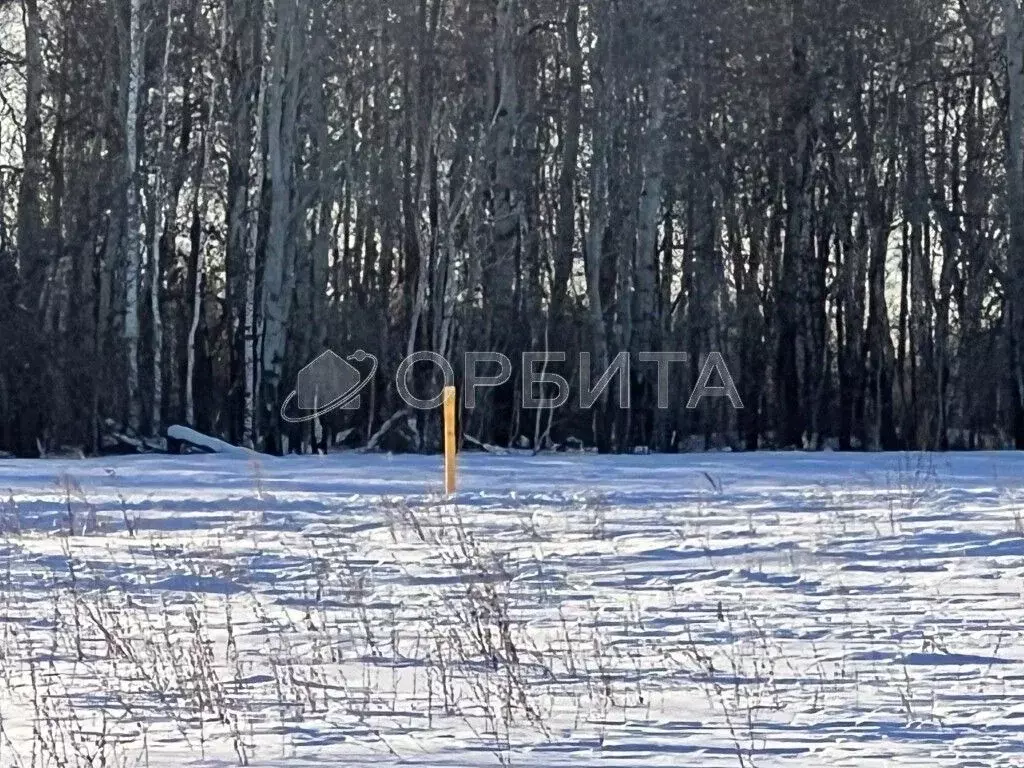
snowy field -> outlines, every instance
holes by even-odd
[[[0,461],[0,767],[162,766],[658,766],[1024,766],[1024,454],[955,455],[724,454],[651,457],[462,457],[460,493],[451,505],[439,502],[439,458],[341,455],[324,458],[150,457],[77,461]]]

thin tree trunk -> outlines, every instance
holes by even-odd
[[[185,420],[188,425],[195,426],[195,406],[196,350],[198,331],[202,317],[207,237],[207,219],[210,195],[205,189],[206,172],[209,165],[214,137],[219,79],[214,78],[210,93],[206,127],[203,132],[201,159],[196,181],[196,191],[193,207],[199,220],[198,244],[192,285],[191,306],[192,310],[186,345]]]
[[[604,55],[609,46],[606,30],[601,30],[598,46],[601,61],[600,70],[592,75],[592,87],[595,95],[590,176],[588,227],[586,245],[586,269],[589,324],[593,362],[603,372],[609,365],[608,341],[602,297],[602,274],[604,238],[608,220],[608,146],[610,139],[608,100],[607,66]],[[610,438],[605,427],[606,390],[593,415],[596,442],[600,451],[606,452],[610,445]]]
[[[141,0],[131,0],[129,26],[128,90],[125,126],[126,160],[126,176],[127,182],[125,248],[126,266],[125,317],[123,334],[127,353],[127,377],[128,427],[137,434],[141,431],[142,408],[139,377],[140,312],[139,295],[142,254],[140,240],[140,221],[138,195],[137,157],[138,151],[138,100],[144,63],[143,36],[141,21]]]
[[[583,60],[579,36],[580,0],[570,0],[565,31],[569,60],[569,87],[567,113],[561,139],[563,147],[558,187],[558,201],[554,256],[554,271],[551,300],[551,316],[558,323],[562,314],[573,263],[573,248],[575,240],[575,201],[574,197],[578,167],[582,113]]]
[[[651,73],[651,81],[648,85],[648,121],[644,138],[642,182],[637,214],[637,227],[633,267],[636,282],[635,299],[633,303],[633,330],[632,349],[637,352],[650,352],[660,347],[658,312],[658,232],[661,216],[664,180],[664,169],[667,68],[666,56],[659,54]],[[642,400],[636,404],[638,413],[644,424],[641,430],[645,443],[650,445],[656,417],[654,399],[656,392],[655,379],[648,370],[642,369],[638,372],[642,386]]]
[[[245,243],[244,342],[244,372],[245,384],[243,410],[243,445],[252,449],[259,441],[257,410],[257,399],[259,391],[259,369],[257,357],[258,326],[256,292],[257,256],[257,243],[260,226],[261,192],[264,165],[263,160],[263,130],[265,106],[266,80],[261,74],[255,119],[254,163],[253,182],[249,192],[247,238]]]
[[[262,147],[253,145],[254,131],[258,133],[260,116],[255,116],[263,75],[262,58],[263,0],[239,0],[229,4],[225,22],[229,31],[229,51],[227,89],[230,121],[227,184],[227,241],[225,245],[227,304],[230,315],[229,331],[231,384],[228,394],[228,431],[233,439],[239,439],[247,445],[252,436],[246,430],[246,390],[253,373],[245,364],[246,346],[249,342],[246,331],[246,290],[248,277],[247,244],[250,233],[251,216],[248,208],[253,187],[259,188],[263,177],[252,178],[253,153],[260,154]]]
[[[292,193],[300,62],[302,54],[300,48],[304,25],[300,23],[299,4],[305,0],[281,0],[277,8],[278,14],[268,91],[269,103],[267,119],[267,162],[270,185],[270,206],[261,299],[262,337],[261,367],[262,371],[261,387],[265,395],[263,403],[269,431],[276,433],[278,425],[277,408],[285,362],[285,356],[295,274],[294,247],[290,240],[293,222]]]
[[[17,241],[22,267],[28,278],[27,283],[29,288],[33,287],[43,267],[41,259],[42,242],[42,228],[40,194],[43,187],[43,141],[41,107],[44,72],[41,37],[41,22],[37,0],[22,0],[24,27],[25,65],[23,170],[18,189]]]
[[[520,219],[522,215],[521,190],[516,178],[518,171],[516,144],[517,123],[520,118],[520,98],[517,65],[517,0],[498,0],[495,19],[497,37],[494,68],[497,87],[492,122],[493,161],[494,165],[492,191],[493,208],[492,251],[489,270],[485,270],[485,291],[494,341],[503,346],[509,343],[516,315],[515,292],[518,282],[517,277]]]
[[[791,48],[793,85],[788,120],[788,129],[792,158],[786,181],[786,225],[781,280],[776,286],[778,293],[777,321],[779,329],[776,378],[781,410],[780,430],[783,446],[802,449],[806,424],[802,404],[806,390],[804,376],[803,354],[806,331],[806,282],[811,256],[811,240],[810,221],[811,212],[814,133],[812,80],[810,76],[808,22],[803,0],[795,0]]]
[[[1024,15],[1019,0],[1003,0],[1006,30],[1006,53],[1009,95],[1008,121],[1009,127],[1007,162],[1007,181],[1009,228],[1009,248],[1007,270],[1008,279],[1007,294],[1009,337],[1014,391],[1015,441],[1018,449],[1024,449]]]
[[[159,135],[155,159],[153,187],[153,210],[151,240],[150,275],[150,298],[152,321],[152,404],[150,430],[153,435],[160,433],[163,396],[162,349],[163,343],[163,327],[160,297],[162,275],[161,271],[160,248],[161,236],[166,220],[166,203],[163,182],[163,161],[166,145],[166,126],[168,91],[168,71],[172,38],[172,26],[171,3],[168,2],[165,24],[166,29],[160,88],[161,109],[158,127]]]

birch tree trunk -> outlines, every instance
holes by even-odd
[[[282,380],[294,280],[293,248],[289,239],[293,221],[291,201],[300,62],[301,58],[300,41],[304,27],[299,22],[299,0],[280,0],[277,6],[277,22],[268,89],[267,136],[267,168],[270,187],[270,207],[261,299],[262,337],[262,352],[261,357],[263,401],[268,430],[275,431],[278,425],[277,411],[280,384]]]
[[[230,364],[232,388],[229,394],[231,434],[247,447],[253,448],[255,427],[254,362],[255,319],[254,314],[255,254],[263,176],[262,169],[262,138],[264,78],[263,53],[264,0],[237,0],[228,5],[229,48],[228,83],[230,149],[228,159],[226,273],[229,310],[231,314],[230,336],[231,354]]]
[[[1024,13],[1019,0],[1003,0],[1006,31],[1006,54],[1009,95],[1008,117],[1009,129],[1007,159],[1007,187],[1009,226],[1009,241],[1007,267],[1007,281],[1009,340],[1011,348],[1012,380],[1015,391],[1015,412],[1014,439],[1018,449],[1024,449]]]
[[[141,22],[141,0],[131,0],[129,25],[128,87],[125,123],[125,156],[127,189],[126,193],[125,270],[125,316],[123,333],[127,354],[127,377],[128,425],[137,435],[141,429],[142,408],[139,377],[140,313],[139,296],[143,245],[140,241],[140,223],[137,168],[138,160],[138,99],[144,61],[143,38]]]
[[[259,389],[259,371],[257,351],[259,320],[257,316],[258,308],[256,297],[257,253],[261,209],[260,200],[264,167],[262,146],[265,105],[266,79],[261,75],[255,120],[255,150],[253,180],[249,194],[247,239],[245,245],[246,265],[245,269],[244,350],[244,366],[243,445],[252,449],[259,441],[257,410],[257,400]]]
[[[195,403],[196,347],[198,331],[203,311],[204,278],[207,241],[207,217],[210,194],[205,188],[206,171],[209,165],[214,137],[219,79],[215,78],[210,92],[206,126],[203,132],[200,167],[195,181],[196,191],[193,205],[198,221],[199,230],[191,300],[191,318],[186,345],[185,416],[187,425],[195,426]]]
[[[592,86],[595,101],[594,108],[588,213],[588,227],[586,242],[586,273],[590,342],[593,359],[592,364],[603,372],[609,365],[608,341],[601,287],[604,239],[608,221],[608,147],[610,140],[609,89],[607,66],[608,27],[599,31],[598,49],[599,67],[592,75]],[[603,453],[610,448],[610,435],[605,423],[605,407],[607,403],[607,389],[596,404],[597,408],[592,415],[595,443]]]
[[[551,317],[557,323],[561,317],[573,265],[573,248],[575,241],[575,201],[574,196],[578,169],[582,115],[583,59],[579,36],[580,14],[580,0],[569,0],[565,31],[569,62],[569,87],[567,111],[560,142],[564,147],[562,152],[558,191],[557,225],[555,237],[554,270],[551,301]]]
[[[520,102],[516,52],[517,42],[517,0],[498,0],[495,21],[496,32],[495,73],[497,88],[492,127],[494,160],[492,192],[493,213],[491,270],[485,270],[485,291],[490,307],[490,319],[495,340],[507,345],[515,311],[515,292],[518,261],[518,238],[521,209],[517,179],[516,131],[520,113]]]
[[[907,402],[910,436],[916,445],[929,444],[934,431],[929,425],[934,411],[934,360],[932,332],[932,304],[933,300],[932,255],[928,246],[928,213],[930,182],[928,176],[926,134],[915,94],[908,103],[907,140],[908,162],[905,205],[909,228],[906,246],[909,252],[908,266],[909,298],[909,351],[908,358],[909,390]]]
[[[22,0],[24,23],[25,57],[25,83],[23,169],[18,189],[17,243],[23,270],[29,278],[28,283],[33,284],[43,265],[40,257],[42,233],[41,210],[39,196],[43,183],[43,143],[41,109],[44,69],[41,39],[41,22],[37,0]]]
[[[805,424],[801,401],[804,393],[803,356],[806,330],[804,285],[811,248],[810,226],[812,187],[813,142],[812,93],[808,59],[809,51],[808,20],[805,13],[804,0],[794,0],[791,52],[792,95],[787,117],[791,156],[786,175],[786,223],[781,278],[777,285],[779,337],[777,351],[777,381],[781,412],[780,432],[783,446],[803,447]]]
[[[264,177],[264,161],[263,146],[266,86],[266,73],[261,68],[255,117],[255,138],[253,144],[254,154],[252,180],[248,194],[247,217],[248,223],[245,247],[244,306],[244,391],[243,414],[243,445],[252,449],[259,441],[259,426],[257,416],[259,385],[259,368],[257,352],[257,345],[260,334],[256,290],[258,237],[261,225],[261,213],[262,181]],[[260,35],[262,39],[262,2],[260,8]]]
[[[155,435],[160,433],[163,399],[163,380],[162,361],[163,327],[160,297],[162,276],[160,253],[161,236],[166,222],[166,198],[163,182],[163,162],[166,146],[166,129],[168,90],[168,71],[172,40],[172,25],[171,4],[168,0],[165,22],[166,31],[161,74],[160,93],[161,107],[158,127],[159,135],[153,175],[153,209],[150,256],[150,298],[152,322],[151,330],[152,358],[152,403],[150,432]]]
[[[657,243],[664,184],[664,144],[665,100],[666,81],[664,60],[659,60],[655,66],[649,89],[649,114],[645,140],[643,179],[638,211],[635,262],[637,295],[634,328],[639,347],[648,348],[653,344],[656,329],[657,289]]]

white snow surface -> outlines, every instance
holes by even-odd
[[[485,766],[1024,766],[1024,454],[790,454],[616,456],[460,456],[460,492],[442,502],[440,458],[344,454],[325,457],[153,456],[74,461],[0,461],[0,768],[67,766]]]

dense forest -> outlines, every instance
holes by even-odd
[[[437,413],[406,411],[394,385],[398,363],[412,351],[436,351],[461,372],[465,351],[590,353],[596,377],[622,352],[682,350],[689,362],[674,369],[672,407],[658,409],[654,367],[631,368],[632,407],[621,409],[612,389],[590,409],[525,410],[518,376],[462,412],[462,433],[484,444],[544,447],[580,443],[607,451],[752,448],[922,449],[1024,447],[1024,11],[1017,0],[65,0],[0,0],[0,450],[30,456],[76,445],[88,453],[158,437],[176,423],[268,452],[321,449],[341,435],[348,444],[432,451],[438,444]],[[282,423],[279,410],[303,365],[327,348],[376,354],[381,373],[364,392],[359,406],[301,426]],[[684,407],[706,357],[721,352],[746,405],[741,411],[720,400]],[[581,372],[569,362],[551,367],[577,386]],[[422,390],[436,388],[436,370],[416,368]]]

